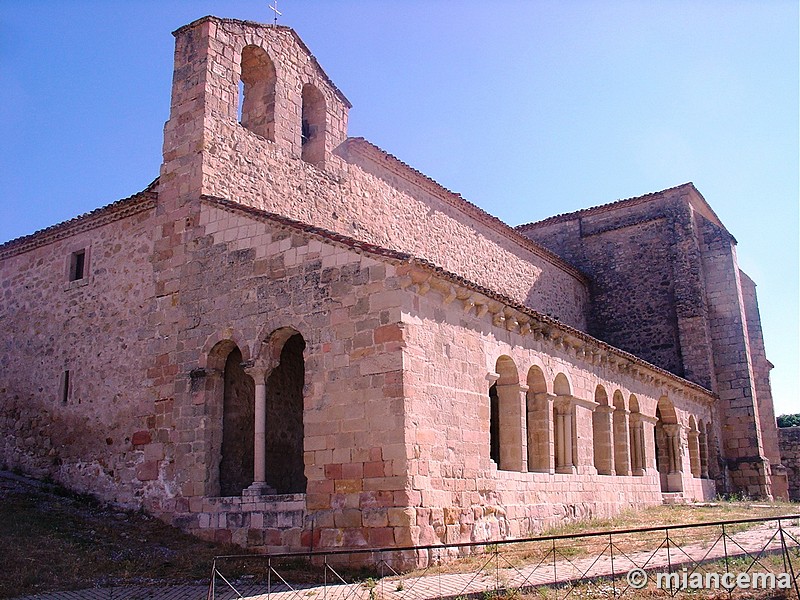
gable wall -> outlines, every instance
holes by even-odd
[[[163,181],[187,197],[208,194],[283,215],[365,241],[414,254],[487,287],[495,289],[575,327],[585,329],[586,289],[581,277],[515,243],[503,235],[446,202],[407,177],[401,177],[383,167],[336,150],[346,137],[346,107],[326,82],[288,31],[249,24],[217,23],[212,21],[177,32],[176,65],[172,114],[165,139]],[[281,124],[274,143],[246,129],[236,122],[235,106],[239,56],[245,43],[263,46],[275,63],[277,74],[276,125]],[[311,81],[326,97],[329,138],[324,165],[313,165],[300,158],[298,143],[302,83]],[[183,82],[189,67],[202,71],[187,89]],[[170,178],[184,175],[187,181],[175,187]]]

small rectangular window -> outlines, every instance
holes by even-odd
[[[70,385],[70,370],[66,370],[62,373],[61,390],[61,402],[64,406],[67,404],[69,399]]]
[[[84,279],[85,275],[86,259],[86,250],[82,249],[73,253],[71,258],[70,273],[70,281],[75,281]]]

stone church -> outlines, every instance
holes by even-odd
[[[692,183],[512,228],[368,141],[347,136],[348,102],[292,28],[206,16],[177,30],[170,116],[165,127],[161,174],[146,190],[1,246],[0,462],[126,507],[139,507],[200,536],[266,550],[406,546],[525,537],[564,519],[607,516],[630,507],[708,499],[732,491],[762,498],[786,497],[787,483],[781,461],[754,283],[737,266],[736,241]]]

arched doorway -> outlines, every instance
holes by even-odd
[[[513,359],[506,355],[498,357],[495,368],[499,377],[496,382],[491,385],[489,390],[490,408],[490,456],[500,470],[513,470],[520,471],[527,470],[527,456],[523,449],[522,423],[521,416],[522,406],[518,371]]]

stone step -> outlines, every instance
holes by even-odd
[[[667,505],[673,505],[684,504],[689,503],[689,499],[684,496],[682,492],[662,492],[662,504]]]

